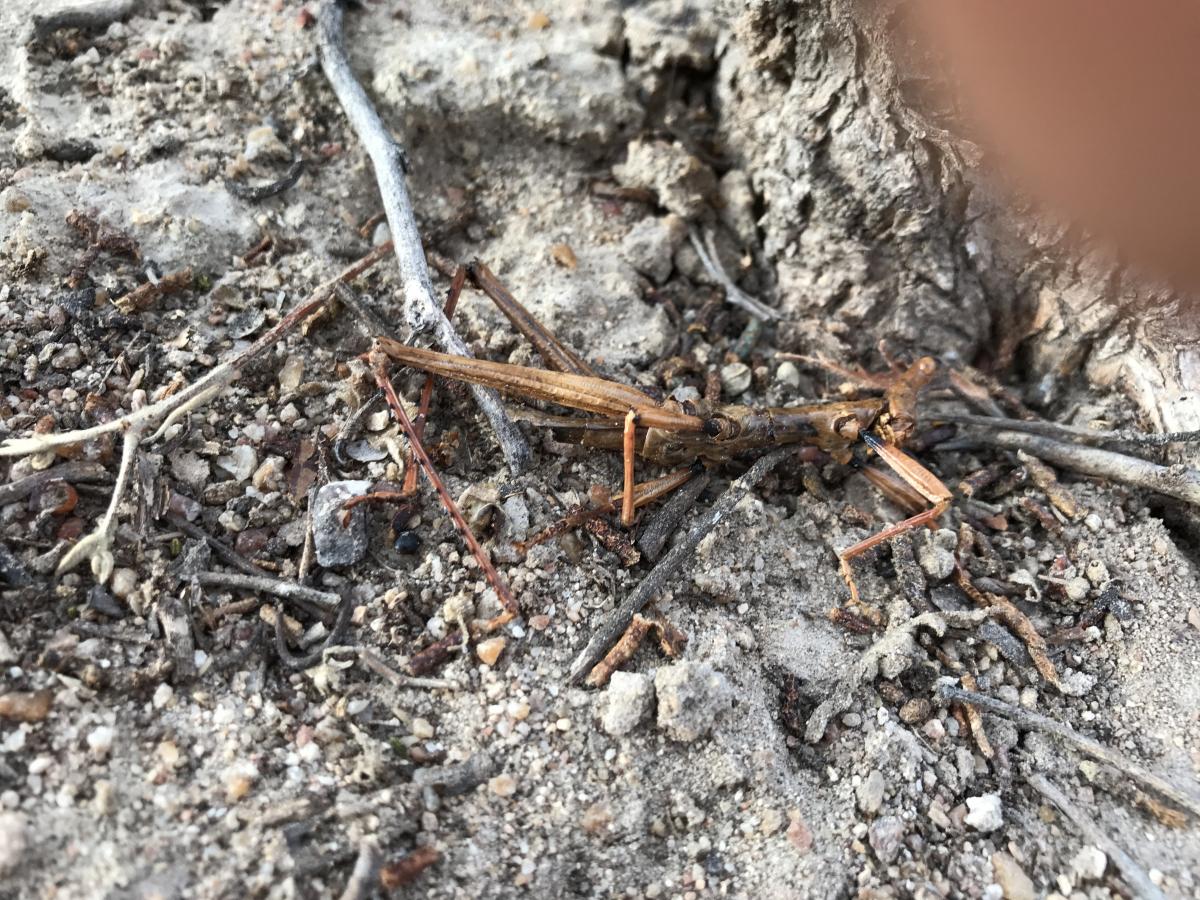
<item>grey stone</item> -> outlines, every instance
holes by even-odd
[[[364,493],[370,489],[370,482],[363,480],[334,481],[324,486],[317,492],[312,516],[315,551],[318,563],[323,566],[342,566],[355,564],[365,556],[368,544],[365,513],[361,504],[350,511],[347,524],[343,525],[344,514],[342,508],[346,500]]]
[[[660,669],[656,672],[655,687],[658,699],[657,712],[657,724],[674,740],[685,742],[693,741],[707,734],[717,719],[732,707],[732,691],[726,677],[707,663],[681,662]]]
[[[648,675],[618,671],[612,675],[602,701],[601,724],[604,731],[611,736],[621,736],[629,733],[648,717],[653,707],[654,697],[654,684]]]
[[[859,808],[865,815],[872,816],[877,815],[882,806],[886,783],[882,772],[874,768],[856,790]]]
[[[898,816],[883,816],[873,822],[868,829],[868,841],[880,861],[885,864],[889,863],[894,860],[901,847],[906,830],[903,822]]]
[[[622,246],[622,255],[634,269],[658,284],[664,283],[672,272],[674,254],[686,234],[686,225],[680,217],[672,214],[661,218],[647,217],[636,223],[625,237]]]

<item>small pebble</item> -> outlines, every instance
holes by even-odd
[[[97,816],[105,816],[112,815],[116,810],[117,805],[115,789],[111,782],[106,779],[98,779],[93,784],[93,790],[92,809]]]
[[[922,729],[923,733],[932,741],[939,741],[946,736],[946,730],[941,720],[937,718],[931,718],[925,724]]]
[[[883,816],[873,822],[870,826],[868,832],[868,842],[878,858],[882,863],[887,864],[894,860],[901,847],[906,830],[903,820],[897,816]]]
[[[218,457],[217,465],[231,476],[233,480],[239,483],[249,480],[254,473],[258,466],[258,456],[253,447],[245,444],[240,444],[234,446],[227,455]]]
[[[780,384],[794,389],[799,387],[800,381],[800,373],[798,367],[789,360],[781,363],[777,369],[775,375],[775,381]]]
[[[708,733],[717,719],[732,707],[732,690],[726,677],[707,663],[681,662],[657,669],[655,676],[655,688],[658,700],[657,725],[673,740],[690,742]]]
[[[418,717],[413,719],[411,723],[411,734],[415,737],[421,740],[428,740],[433,738],[436,732],[434,726],[425,718]]]
[[[111,750],[116,734],[115,729],[109,726],[98,726],[88,733],[86,740],[88,746],[94,755],[100,758],[106,757]]]
[[[1004,900],[1035,900],[1037,894],[1033,882],[1013,857],[1003,852],[997,852],[992,855],[991,860],[996,882],[1000,886]]]
[[[162,683],[156,689],[152,699],[152,703],[155,708],[160,709],[164,708],[170,704],[173,698],[174,691],[170,684]]]
[[[1094,587],[1099,588],[1103,587],[1109,580],[1109,573],[1106,565],[1102,560],[1094,559],[1087,564],[1085,571],[1085,575]]]
[[[495,776],[488,781],[488,787],[491,792],[497,796],[503,798],[507,798],[512,796],[516,793],[518,785],[515,779],[510,775],[506,773]]]
[[[859,809],[866,815],[871,816],[877,815],[881,809],[886,787],[886,782],[882,772],[877,769],[873,769],[856,790],[858,805]]]
[[[1064,588],[1068,599],[1074,602],[1079,602],[1085,599],[1091,587],[1089,580],[1083,577],[1076,577],[1069,580]]]
[[[912,725],[926,720],[932,712],[932,704],[927,698],[913,698],[906,702],[899,710],[899,717],[904,723]]]
[[[784,820],[783,815],[777,810],[773,808],[768,808],[763,814],[759,829],[761,834],[766,837],[770,837],[782,828]]]
[[[998,794],[990,793],[967,798],[966,803],[968,810],[964,820],[966,824],[982,832],[991,832],[1003,826],[1003,818],[1001,798]]]
[[[601,726],[607,735],[618,736],[628,734],[649,716],[654,703],[654,686],[650,677],[644,674],[618,671],[613,673],[601,702]]]
[[[43,721],[49,713],[53,699],[53,694],[49,689],[29,692],[17,691],[0,694],[0,719],[31,723]]]
[[[1084,522],[1085,526],[1092,532],[1099,532],[1103,527],[1103,520],[1097,513],[1090,513],[1085,517]]]
[[[24,814],[12,812],[0,813],[0,875],[6,875],[14,870],[26,856],[28,821]]]
[[[495,637],[482,641],[475,646],[476,654],[480,661],[489,666],[494,666],[506,646],[506,639],[503,637]]]
[[[115,597],[123,599],[131,595],[137,589],[137,574],[134,570],[122,567],[114,570],[111,579],[110,586],[111,592]]]
[[[752,380],[752,371],[745,363],[735,362],[723,366],[720,371],[720,377],[723,389],[726,395],[730,397],[736,397],[742,394],[750,387]]]
[[[1071,861],[1071,869],[1077,881],[1096,881],[1101,879],[1104,875],[1108,862],[1106,854],[1094,845],[1086,845],[1080,849]]]

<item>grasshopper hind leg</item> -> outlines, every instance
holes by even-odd
[[[840,573],[849,588],[851,604],[877,625],[883,624],[882,614],[876,609],[863,603],[859,595],[850,560],[896,536],[935,522],[949,506],[952,496],[949,488],[928,469],[896,447],[881,440],[873,434],[865,434],[864,441],[891,470],[932,505],[927,509],[898,523],[894,524],[838,553]]]

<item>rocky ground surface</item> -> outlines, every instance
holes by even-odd
[[[627,567],[583,530],[519,554],[513,547],[620,472],[616,455],[564,452],[532,425],[533,470],[512,476],[463,389],[439,385],[427,435],[437,461],[521,603],[522,617],[415,686],[390,675],[458,620],[492,616],[497,602],[428,489],[408,513],[372,506],[343,531],[316,502],[317,562],[310,584],[353,601],[347,637],[307,668],[289,669],[265,635],[278,601],[199,580],[230,567],[196,535],[206,532],[280,580],[297,579],[312,487],[324,482],[399,483],[404,437],[380,408],[341,457],[329,444],[370,393],[351,362],[369,343],[359,320],[345,307],[270,349],[234,386],[138,452],[133,489],[119,510],[113,573],[102,586],[83,567],[54,580],[63,551],[101,519],[121,452],[111,435],[69,452],[6,461],[0,520],[0,897],[295,897],[397,895],[440,897],[1118,897],[1130,892],[1115,863],[1028,782],[1044,774],[1171,897],[1200,897],[1196,825],[1120,773],[1048,738],[984,713],[982,742],[962,709],[938,699],[944,678],[1055,718],[1182,785],[1200,772],[1200,587],[1191,549],[1153,496],[1062,474],[1061,492],[1030,477],[1034,465],[982,445],[932,443],[919,456],[950,485],[992,464],[998,480],[944,517],[941,530],[906,537],[856,566],[865,599],[887,613],[883,655],[868,652],[884,631],[834,625],[827,612],[846,598],[833,553],[901,516],[857,472],[832,464],[785,464],[720,524],[654,609],[689,638],[676,660],[649,640],[603,691],[571,686],[566,670],[598,621],[649,571],[649,560]],[[408,150],[416,211],[431,246],[457,260],[479,256],[551,329],[611,377],[689,396],[718,378],[724,401],[775,404],[853,393],[843,379],[778,356],[780,349],[878,368],[877,338],[954,363],[976,360],[991,331],[1000,271],[983,234],[947,232],[939,185],[894,146],[898,132],[864,96],[846,96],[858,64],[811,28],[772,32],[761,6],[715,11],[687,2],[601,3],[374,5],[347,15],[351,61]],[[313,59],[312,17],[284,0],[173,0],[89,29],[27,30],[48,4],[14,3],[0,11],[8,58],[0,71],[0,408],[5,435],[95,425],[195,379],[260,335],[316,286],[383,238],[358,229],[378,211],[372,170]],[[953,580],[955,553],[972,575],[1007,593],[1049,643],[1055,689],[1008,630],[962,616],[974,606]],[[1139,425],[1125,398],[1034,378],[1013,384],[1050,419]],[[538,359],[481,295],[468,291],[454,321],[480,356],[526,364]],[[711,234],[722,266],[784,318],[759,334],[702,267],[688,230]],[[399,322],[397,282],[386,262],[353,288],[388,328]],[[288,604],[294,644],[320,646],[331,623]],[[307,164],[296,184],[269,200],[246,199],[245,188],[281,179],[297,157]],[[375,854],[383,874],[356,883],[355,861]],[[134,290],[190,267],[171,291]],[[708,506],[728,481],[718,472],[698,505]],[[825,728],[811,717],[833,696]]]

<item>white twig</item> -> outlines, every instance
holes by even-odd
[[[84,559],[90,560],[90,568],[97,583],[102,585],[106,583],[114,568],[114,558],[110,549],[116,524],[116,515],[129,481],[145,421],[140,420],[128,428],[125,433],[120,466],[108,508],[96,529],[78,542],[66,553],[57,566],[56,574],[60,575],[72,569]],[[134,394],[135,415],[144,394],[139,391]]]
[[[136,409],[126,415],[100,425],[74,431],[34,434],[24,438],[10,438],[0,445],[0,456],[21,456],[85,442],[110,433],[125,430],[127,435],[135,431],[139,435],[146,426],[164,416],[168,417],[168,425],[180,415],[209,399],[233,381],[239,373],[231,364],[221,364],[198,381],[180,391],[154,403]],[[164,425],[152,438],[156,438],[166,429]]]
[[[372,103],[353,73],[343,46],[343,10],[339,0],[322,0],[318,18],[317,42],[322,68],[350,123],[371,158],[393,242],[402,286],[405,316],[413,332],[431,332],[442,351],[463,356],[472,355],[464,342],[454,330],[435,299],[423,249],[404,175],[407,165],[402,149],[384,125]],[[530,451],[522,435],[505,411],[497,393],[489,388],[471,386],[472,393],[496,435],[510,470],[515,474],[523,473],[530,461]]]
[[[708,274],[721,285],[725,291],[727,302],[739,307],[758,318],[766,320],[776,320],[781,317],[777,311],[742,291],[732,280],[720,265],[712,233],[705,231],[703,244],[696,230],[692,228],[689,233],[691,243]]]

